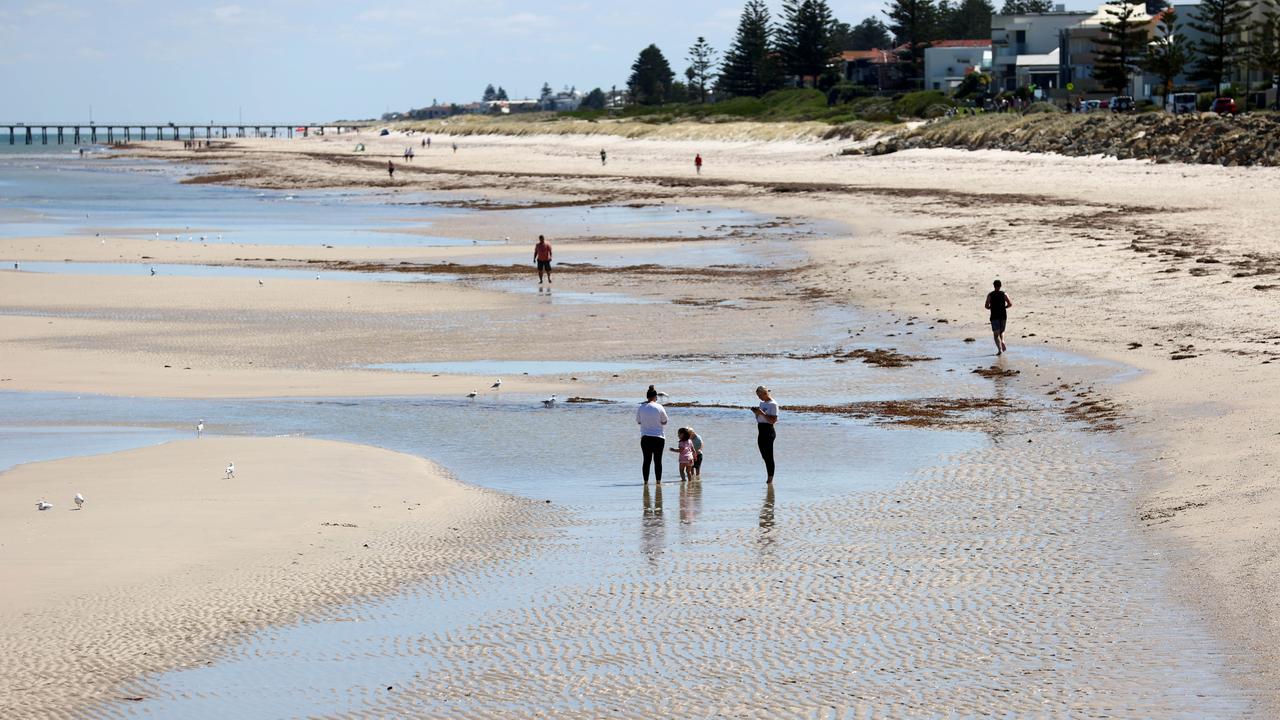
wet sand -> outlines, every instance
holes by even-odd
[[[1274,452],[1256,427],[1268,417],[1267,392],[1240,398],[1241,383],[1269,388],[1265,290],[1237,291],[1236,272],[1270,274],[1268,248],[1249,245],[1264,214],[1255,200],[1275,191],[1280,174],[995,154],[909,153],[883,158],[837,158],[835,143],[732,144],[610,141],[610,167],[587,162],[591,140],[467,139],[458,155],[423,156],[391,184],[373,170],[403,139],[370,141],[374,157],[348,161],[334,144],[248,142],[200,157],[237,170],[224,178],[262,187],[378,187],[504,199],[628,197],[733,207],[779,216],[823,219],[849,229],[832,237],[800,238],[807,260],[764,271],[700,274],[681,245],[666,251],[679,276],[658,280],[640,263],[603,274],[564,273],[577,287],[666,298],[656,305],[576,306],[509,302],[478,278],[464,302],[433,294],[399,312],[400,297],[376,289],[346,311],[340,282],[288,287],[259,313],[232,280],[208,281],[219,304],[171,307],[140,278],[94,286],[107,300],[74,299],[58,279],[0,279],[6,286],[46,295],[5,308],[28,324],[4,342],[52,370],[25,381],[24,389],[70,388],[65,378],[100,367],[129,376],[114,383],[85,382],[118,394],[146,394],[145,364],[159,360],[155,329],[178,330],[178,347],[198,364],[236,367],[243,377],[215,377],[194,392],[169,382],[158,395],[253,395],[275,384],[292,393],[333,394],[336,387],[403,389],[421,375],[370,384],[361,363],[493,358],[625,360],[640,346],[670,353],[831,352],[833,319],[853,307],[885,312],[884,322],[845,328],[839,340],[933,356],[927,341],[972,339],[973,370],[991,366],[980,301],[990,277],[999,273],[1015,299],[1012,350],[995,374],[1058,410],[1009,420],[1028,432],[952,459],[899,491],[790,508],[804,531],[793,537],[739,529],[670,551],[687,559],[643,583],[629,576],[577,580],[522,613],[499,613],[463,630],[423,639],[413,652],[453,671],[403,682],[404,699],[365,698],[370,710],[466,717],[551,709],[556,716],[736,713],[744,715],[1003,713],[1189,717],[1247,715],[1250,702],[1271,703],[1276,680],[1266,669],[1279,593],[1265,570],[1274,542],[1265,468]],[[1031,369],[1018,353],[1033,342],[1124,360],[1147,371],[1138,381],[1106,385],[1068,365]],[[386,268],[387,263],[437,261],[451,250],[321,248],[287,257]],[[119,240],[125,251],[164,262],[191,262],[194,254],[243,265],[244,251]],[[1211,247],[1191,236],[1185,225],[1220,223],[1236,232]],[[223,325],[233,351],[200,344],[210,321]],[[1167,204],[1193,208],[1175,215],[1149,202],[1153,175]],[[706,176],[694,178],[684,162],[696,149],[709,159]],[[191,696],[144,682],[148,698],[175,701]],[[679,686],[671,700],[650,695],[648,677]],[[22,257],[54,259],[60,251],[28,244]],[[190,157],[154,143],[145,152],[173,159]],[[402,392],[455,392],[460,387],[417,385]],[[110,259],[86,241],[82,260]],[[486,228],[502,225],[497,210],[484,213]],[[1076,433],[1099,433],[1102,452]]]

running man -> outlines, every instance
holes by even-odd
[[[543,285],[543,275],[545,271],[547,284],[551,283],[552,246],[546,241],[544,236],[540,235],[539,240],[534,249],[534,260],[538,270],[539,278],[539,284]]]
[[[1001,290],[1002,284],[998,279],[993,282],[994,290],[987,295],[985,303],[985,308],[989,309],[991,326],[998,357],[1008,350],[1004,340],[1004,336],[1007,320],[1007,309],[1014,305],[1006,293]]]

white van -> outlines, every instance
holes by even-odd
[[[1194,93],[1173,93],[1166,97],[1165,107],[1165,111],[1175,114],[1196,112],[1197,95]]]

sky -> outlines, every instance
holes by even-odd
[[[741,0],[598,0],[594,2],[487,0],[245,0],[234,2],[139,0],[0,0],[0,122],[261,122],[296,123],[377,117],[386,112],[442,102],[477,101],[487,83],[504,86],[512,98],[538,95],[543,83],[581,88],[624,86],[632,62],[643,47],[656,42],[679,74],[687,64],[687,48],[701,35],[720,51],[730,43],[742,6]],[[838,18],[851,23],[882,12],[884,0],[828,0]]]

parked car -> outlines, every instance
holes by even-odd
[[[1082,111],[1087,112],[1097,111],[1101,106],[1101,101],[1097,100],[1084,100],[1082,103]]]
[[[1109,105],[1112,112],[1132,112],[1135,108],[1134,98],[1130,96],[1115,96],[1110,99]]]
[[[1234,98],[1225,97],[1221,97],[1215,99],[1212,103],[1209,111],[1220,115],[1225,114],[1233,115],[1237,113],[1237,106]]]
[[[1195,93],[1173,93],[1166,97],[1165,106],[1165,111],[1175,114],[1190,113],[1196,110],[1197,97]]]

